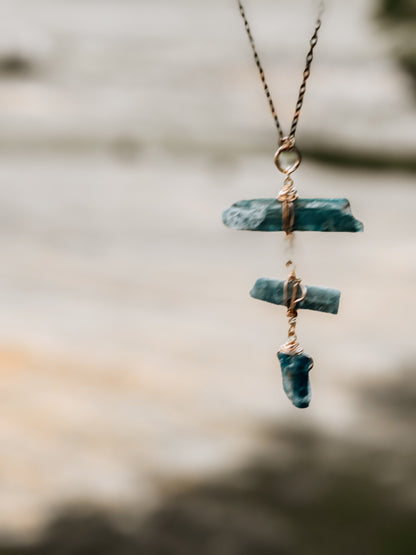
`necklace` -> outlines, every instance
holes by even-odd
[[[301,156],[295,144],[295,136],[308,80],[324,7],[323,1],[320,2],[319,11],[306,60],[306,63],[289,134],[284,136],[280,123],[242,2],[236,0],[253,53],[255,61],[278,133],[279,144],[274,156],[274,162],[278,170],[285,175],[283,186],[276,198],[264,198],[239,201],[223,212],[223,223],[232,229],[258,231],[284,231],[288,238],[292,237],[294,231],[347,232],[363,231],[363,224],[355,219],[351,213],[349,201],[345,199],[299,199],[291,174],[300,166]],[[259,278],[250,292],[251,297],[286,307],[289,326],[288,339],[280,348],[277,354],[282,373],[284,391],[295,406],[299,408],[309,407],[311,397],[309,373],[313,366],[313,359],[304,352],[297,339],[296,330],[298,309],[307,309],[334,314],[338,314],[340,291],[323,287],[307,286],[297,277],[294,264],[290,259],[286,264],[290,271],[289,275],[285,281],[267,278]]]

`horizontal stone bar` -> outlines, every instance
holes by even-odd
[[[298,303],[297,308],[317,311],[334,314],[338,314],[340,295],[339,290],[313,286],[307,286],[307,292],[304,300]],[[256,282],[249,294],[254,298],[279,305],[284,305],[284,281],[280,280],[265,278],[259,278]],[[289,299],[291,299],[293,285],[289,281],[287,294]]]
[[[363,231],[363,224],[353,217],[348,199],[296,199],[294,203],[295,216],[293,230],[302,231],[337,232],[358,232]],[[242,200],[235,203],[223,213],[223,221],[225,225],[233,229],[259,231],[282,231],[282,203],[275,199],[253,199],[251,200]]]

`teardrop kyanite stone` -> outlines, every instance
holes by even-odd
[[[309,406],[311,399],[311,389],[308,375],[313,365],[313,359],[309,356],[303,353],[299,354],[289,354],[279,351],[277,354],[280,362],[282,374],[284,391],[288,397],[297,408],[305,408]]]

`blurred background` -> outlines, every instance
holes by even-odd
[[[365,224],[365,234],[297,234],[294,247],[298,273],[306,283],[341,289],[340,315],[301,312],[298,327],[299,339],[316,364],[311,373],[313,400],[309,410],[296,410],[284,396],[276,353],[288,334],[284,309],[251,299],[247,293],[259,276],[286,278],[287,246],[280,234],[234,232],[222,227],[221,212],[237,199],[276,196],[283,183],[273,164],[276,135],[235,0],[1,0],[0,51],[0,553],[200,554],[413,554],[415,547],[416,488],[415,255],[416,8],[413,0],[328,0],[296,140],[305,158],[294,180],[303,197],[349,197],[354,215]],[[246,0],[246,9],[284,129],[289,128],[317,10],[313,0]]]

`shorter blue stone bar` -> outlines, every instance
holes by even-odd
[[[363,232],[363,224],[352,216],[349,200],[340,198],[334,199],[317,199],[298,199],[293,202],[295,215],[294,220],[293,231],[344,232]],[[235,203],[223,212],[223,223],[230,228],[240,230],[265,231],[282,231],[282,203],[276,199],[260,198],[261,199],[242,200]]]
[[[309,379],[309,372],[313,366],[313,361],[311,357],[303,353],[299,354],[289,354],[278,352],[277,355],[279,359],[281,367],[284,391],[295,407],[300,408],[307,408],[311,400],[311,389]]]
[[[338,313],[341,292],[338,290],[313,286],[306,286],[307,290],[305,299],[297,304],[297,308],[317,311],[334,314]],[[259,278],[256,282],[249,294],[254,298],[279,305],[284,305],[284,287],[285,281],[267,278]],[[288,298],[291,299],[293,285],[289,282],[288,287]]]

